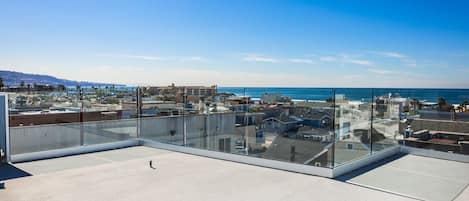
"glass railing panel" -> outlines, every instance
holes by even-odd
[[[11,155],[38,152],[80,146],[81,142],[80,131],[79,127],[80,115],[78,107],[79,101],[77,94],[69,91],[65,88],[51,88],[40,90],[38,85],[37,87],[20,90],[13,93],[9,93],[9,121]]]
[[[186,136],[187,142],[186,146],[191,147],[229,153],[236,153],[236,149],[233,145],[236,139],[236,127],[237,115],[231,106],[230,95],[229,93],[218,93],[210,88],[202,90],[204,91],[195,89],[188,91],[188,97],[193,96],[196,98],[187,98],[186,105]]]
[[[239,88],[222,89],[218,89],[213,86],[211,87],[201,87],[188,90],[186,105],[186,117],[185,115],[187,142],[186,146],[214,151],[246,155],[247,148],[245,141],[244,130],[238,127],[245,124],[245,114],[248,110],[248,106],[247,102],[238,101],[244,96],[234,92],[239,90]],[[241,91],[245,91],[242,87]]]
[[[408,89],[401,92],[402,96],[407,98],[408,102],[401,115],[401,121],[399,125],[399,131],[403,139],[399,143],[406,146],[423,150],[433,150],[451,153],[469,154],[469,122],[468,117],[469,90],[465,89],[420,89],[418,90]]]
[[[28,126],[10,127],[10,149],[12,155],[45,151],[53,150],[58,149],[75,147],[80,146],[80,127],[79,123],[69,123],[65,124],[52,124],[32,126]]]
[[[137,134],[137,119],[136,118],[132,119],[109,120],[101,121],[96,121],[84,122],[79,125],[80,132],[83,134],[84,140],[83,145],[89,145],[106,143],[117,142],[135,138]]]
[[[407,99],[401,96],[401,89],[373,89],[372,120],[372,126],[371,130],[372,140],[371,140],[373,152],[378,152],[397,145],[397,141],[400,137],[399,130],[400,116],[403,111],[406,107]]]
[[[247,89],[242,87],[234,87],[230,88],[224,88],[218,89],[218,94],[216,98],[217,112],[209,115],[212,132],[209,132],[216,135],[216,137],[212,139],[211,150],[229,153],[245,155],[250,154],[248,143],[256,139],[256,134],[255,136],[256,129],[254,121],[249,114],[250,100],[246,93]],[[212,129],[217,129],[217,131]]]
[[[327,167],[331,167],[332,163],[331,159],[332,153],[333,135],[334,137],[333,126],[334,111],[333,104],[328,99],[333,96],[332,90],[328,89],[281,88],[246,88],[245,94],[241,94],[248,102],[248,112],[243,112],[238,114],[238,118],[243,120],[236,123],[236,128],[240,137],[235,142],[237,148],[245,151],[247,155],[262,158],[315,166]]]
[[[334,120],[336,137],[334,147],[334,165],[337,166],[359,159],[371,154],[371,127],[372,105],[372,90],[363,88],[348,88],[346,89],[335,89],[334,92],[333,100],[335,104],[335,116]]]
[[[27,91],[21,91],[13,93],[9,93],[9,127],[40,125],[49,124],[58,124],[79,122],[80,118],[79,114],[80,110],[78,96],[73,92],[63,89],[65,90],[35,91],[31,90]]]
[[[183,146],[186,142],[185,133],[187,128],[186,121],[187,116],[191,113],[187,111],[186,100],[189,96],[186,96],[186,91],[184,87],[167,86],[168,87],[158,87],[141,87],[142,89],[138,97],[141,97],[141,101],[142,103],[139,121],[139,136],[142,138],[159,142]],[[188,98],[193,98],[192,96]]]
[[[139,114],[138,105],[139,98],[137,98],[138,88],[131,87],[125,88],[118,88],[114,86],[101,86],[97,87],[81,87],[79,91],[80,118],[80,131],[83,137],[83,145],[99,144],[119,141],[129,139],[137,136],[138,129],[137,128]]]
[[[141,138],[155,141],[159,142],[172,144],[177,145],[184,145],[184,126],[183,119],[182,115],[171,115],[173,116],[149,117],[140,119],[140,136]]]
[[[99,144],[119,141],[135,137],[137,137],[137,107],[135,103],[136,92],[134,88],[116,88],[112,86],[90,87],[75,86],[67,88],[54,89],[39,91],[35,90],[23,91],[10,94],[9,99],[10,115],[9,117],[12,154],[26,153],[51,150],[78,146]]]

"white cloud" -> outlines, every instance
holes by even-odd
[[[150,61],[157,61],[164,60],[160,57],[151,56],[135,55],[121,55],[124,57],[134,59],[138,59]]]
[[[370,61],[366,60],[350,59],[351,60],[347,60],[344,62],[360,65],[369,66],[373,66],[373,63]]]
[[[402,62],[402,65],[410,67],[417,67],[417,65],[416,61],[406,55],[400,53],[394,52],[373,52],[373,53],[384,57],[398,59]]]
[[[319,59],[320,61],[325,62],[333,62],[344,63],[348,63],[367,66],[371,66],[375,65],[371,61],[362,59],[353,59],[354,57],[358,57],[356,56],[351,56],[346,54],[342,54],[335,57],[330,56],[320,57]]]
[[[288,60],[293,63],[298,63],[311,64],[315,63],[313,60],[309,59],[293,58]]]
[[[374,52],[375,54],[390,58],[394,58],[399,59],[407,58],[407,56],[403,54],[395,52]]]
[[[111,57],[116,57],[123,58],[140,60],[151,61],[170,61],[189,62],[205,62],[209,60],[207,59],[199,56],[181,57],[169,57],[165,58],[156,56],[140,55],[120,54],[98,54],[98,56]]]
[[[410,67],[417,67],[417,64],[415,60],[409,59],[401,59],[401,61],[403,64],[404,65]]]
[[[382,69],[367,69],[369,72],[382,75],[400,75],[405,74],[405,73],[398,71],[394,71]]]
[[[191,56],[193,57],[182,58],[181,61],[184,62],[204,62],[208,61],[207,59],[202,57],[196,56]]]
[[[333,57],[320,57],[320,61],[327,62],[332,62],[337,61],[337,58]]]
[[[267,57],[258,56],[254,55],[249,55],[243,58],[244,61],[255,62],[260,62],[277,63],[278,61],[278,60],[273,58]]]

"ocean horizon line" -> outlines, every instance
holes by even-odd
[[[440,87],[442,88],[434,87],[311,87],[307,86],[301,87],[295,87],[269,86],[261,86],[257,87],[253,86],[221,86],[217,85],[217,88],[246,88],[253,89],[257,88],[268,89],[408,89],[429,90],[447,90],[445,89],[452,90],[469,90],[469,88],[460,88]],[[190,86],[192,85],[187,85]]]

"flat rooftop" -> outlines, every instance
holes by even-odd
[[[31,162],[14,164],[14,167],[2,167],[12,168],[29,176],[7,179],[0,189],[0,200],[14,201],[19,200],[31,201],[56,200],[118,200],[126,201],[131,200],[195,200],[208,201],[231,200],[250,200],[257,201],[261,200],[282,201],[309,200],[333,201],[354,200],[361,201],[368,200],[372,201],[415,200],[407,197],[362,186],[336,180],[232,162],[139,146],[128,148]],[[148,164],[151,159],[157,168],[152,170]],[[467,196],[468,192],[462,195]]]
[[[364,171],[358,170],[349,174],[353,176],[345,179],[346,182],[356,184],[362,186],[408,196],[414,198],[422,200],[435,201],[469,200],[469,189],[467,188],[469,184],[469,164],[460,162],[439,159],[412,155],[402,155],[380,162],[383,164],[375,164],[375,167]],[[349,177],[347,175],[342,177]]]

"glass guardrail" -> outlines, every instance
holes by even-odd
[[[394,89],[306,88],[252,88],[185,87],[169,86],[164,87],[104,88],[84,88],[78,87],[62,91],[53,91],[10,93],[9,100],[11,154],[19,154],[120,141],[135,138],[141,138],[175,145],[301,164],[331,168],[357,160],[399,145],[422,149],[427,149],[460,154],[469,154],[469,116],[468,103],[464,104],[469,95],[467,90]]]

